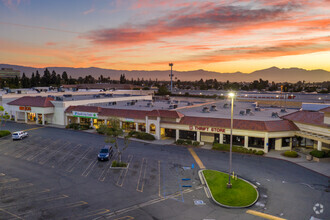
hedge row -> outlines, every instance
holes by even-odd
[[[314,156],[312,157],[321,158],[330,157],[330,152],[328,151],[329,152],[324,151],[314,150],[310,152],[310,155]]]
[[[153,135],[143,132],[134,131],[130,131],[128,135],[130,137],[132,137],[144,140],[155,140],[155,137]]]
[[[90,126],[88,125],[83,125],[76,123],[70,123],[72,124],[68,124],[66,127],[67,129],[82,130],[86,130],[90,129]]]
[[[242,147],[236,146],[232,146],[232,152],[244,153],[248,154],[263,155],[264,153],[264,151],[260,150],[256,151],[258,150],[249,149]],[[231,145],[227,144],[214,143],[212,149],[217,150],[226,151],[230,151],[230,146]]]
[[[175,143],[179,145],[188,145],[199,146],[200,144],[200,142],[196,141],[189,140],[179,139],[175,142]]]
[[[0,137],[3,137],[11,134],[11,132],[7,130],[0,130]]]

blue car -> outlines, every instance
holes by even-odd
[[[107,145],[103,147],[100,151],[97,157],[99,161],[109,160],[113,155],[113,150],[112,146],[108,145]]]

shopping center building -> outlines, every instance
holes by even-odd
[[[211,100],[207,101],[199,99],[175,98],[168,100],[155,99],[151,94],[120,94],[106,93],[82,94],[76,93],[74,94],[64,94],[60,96],[23,96],[5,104],[6,111],[15,119],[30,123],[52,124],[65,126],[71,123],[77,123],[97,128],[102,124],[107,124],[110,118],[115,117],[119,119],[121,127],[127,132],[132,130],[146,132],[154,135],[156,139],[185,139],[199,142],[202,144],[214,142],[228,144],[230,140],[230,121],[231,115],[230,100]],[[284,109],[280,107],[258,107],[254,103],[235,101],[233,127],[233,144],[251,149],[262,150],[266,152],[270,150],[287,150],[297,145],[297,136],[300,145],[313,146],[318,149],[329,148],[330,140],[330,107],[325,107],[316,111],[308,111],[296,109]]]

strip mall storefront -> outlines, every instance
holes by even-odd
[[[102,124],[108,124],[107,120],[111,117],[117,117],[120,121],[121,127],[127,132],[134,130],[146,132],[154,135],[156,139],[168,138],[179,139],[183,139],[197,141],[202,144],[215,142],[225,144],[230,144],[230,132],[229,119],[193,117],[185,116],[178,112],[174,111],[164,110],[142,111],[134,110],[106,109],[98,107],[86,106],[71,107],[66,110],[67,123],[73,123],[88,124],[96,129]],[[289,150],[292,146],[293,138],[297,129],[295,125],[289,121],[281,120],[269,122],[257,121],[248,121],[234,120],[233,139],[233,144],[251,149],[263,150],[267,153],[270,149],[279,150]],[[214,124],[218,124],[223,126],[206,126],[207,123]],[[271,123],[275,128],[267,129]]]

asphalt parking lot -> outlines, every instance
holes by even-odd
[[[137,142],[132,141],[123,155],[123,160],[129,162],[129,169],[114,169],[110,167],[111,161],[99,162],[96,157],[99,150],[104,144],[104,137],[99,135],[48,127],[13,123],[7,123],[5,128],[12,131],[23,130],[28,130],[29,137],[19,141],[12,141],[10,137],[0,138],[0,219],[182,219],[260,219],[259,217],[247,214],[245,209],[235,210],[225,209],[217,206],[207,198],[202,187],[197,174],[198,168],[194,159],[185,147],[171,146],[162,146]],[[239,174],[258,185],[261,198],[252,209],[287,219],[309,219],[313,216],[322,219],[329,219],[329,178],[310,171],[299,166],[280,161],[267,158],[241,155],[233,155],[234,168]],[[196,152],[207,168],[221,170],[225,170],[228,162],[226,153],[197,149]],[[312,208],[318,203],[323,204],[323,213],[316,214]]]

